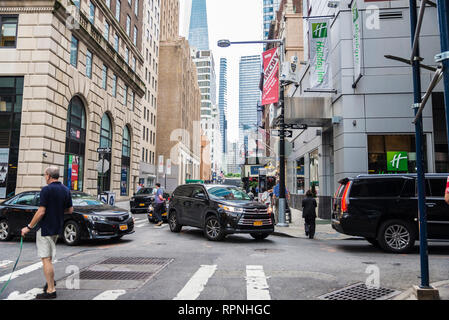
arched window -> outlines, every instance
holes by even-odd
[[[84,104],[79,97],[76,96],[72,98],[69,104],[67,120],[66,142],[65,157],[64,183],[70,190],[79,191],[83,191],[83,177],[85,152],[86,130],[86,120]]]
[[[101,121],[100,138],[100,149],[104,149],[99,154],[99,160],[101,163],[100,169],[98,175],[98,192],[101,193],[107,191],[111,191],[111,182],[110,184],[111,176],[111,169],[112,165],[111,163],[112,141],[112,124],[110,119],[108,115],[104,114]]]
[[[123,130],[122,149],[121,183],[121,187],[120,192],[121,196],[127,196],[129,193],[129,179],[130,169],[131,141],[130,132],[128,126],[125,126]]]

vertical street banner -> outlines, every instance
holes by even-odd
[[[330,64],[329,60],[330,52],[330,43],[329,39],[330,31],[330,19],[310,19],[309,24],[309,32],[312,32],[309,36],[310,46],[309,44],[310,52],[311,69],[310,80],[310,89],[332,89],[331,85]]]
[[[263,85],[262,101],[262,105],[268,105],[279,102],[279,56],[278,49],[274,48],[263,53],[264,80]]]
[[[1,148],[0,151],[0,197],[1,199],[5,199],[7,197],[6,193],[7,187],[8,164],[9,164],[9,148]]]
[[[361,44],[362,38],[362,20],[360,12],[358,8],[357,0],[353,0],[352,7],[351,9],[352,13],[352,19],[353,41],[353,52],[354,74],[354,83],[358,81],[358,80],[362,75],[362,48]]]
[[[167,159],[166,162],[166,175],[171,175],[171,159]]]
[[[158,167],[158,173],[164,173],[164,156],[162,155],[159,156]]]

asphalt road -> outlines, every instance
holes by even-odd
[[[405,255],[388,254],[378,250],[363,240],[314,240],[272,236],[262,241],[255,241],[248,235],[230,235],[222,242],[211,242],[205,239],[201,230],[184,227],[180,234],[171,233],[167,225],[158,228],[148,222],[144,215],[136,215],[136,232],[117,241],[86,242],[76,247],[70,247],[58,242],[55,267],[58,299],[69,300],[116,299],[170,300],[174,299],[223,300],[262,300],[267,299],[282,300],[317,299],[322,295],[368,279],[378,274],[379,286],[402,291],[419,282],[420,268],[418,251]],[[22,256],[13,279],[0,299],[33,299],[45,282],[36,253],[34,239],[25,241]],[[449,279],[449,243],[429,245],[431,282]],[[19,244],[18,239],[0,243],[0,290],[7,279],[18,253]],[[129,261],[106,260],[111,257],[158,258]],[[112,275],[111,271],[122,271],[122,280]],[[84,274],[79,282],[73,275],[78,271]],[[110,279],[98,280],[100,276],[106,277]]]

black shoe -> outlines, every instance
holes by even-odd
[[[47,292],[48,286],[47,282],[43,288],[43,291],[46,292]],[[54,281],[54,285],[56,288],[56,281]]]
[[[309,236],[309,233],[307,232],[304,233],[306,234],[304,235]]]
[[[49,293],[45,291],[46,292],[37,295],[35,299],[36,300],[46,300],[55,299],[57,296],[56,291],[52,293]]]

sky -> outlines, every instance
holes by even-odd
[[[209,42],[210,48],[213,52],[215,63],[215,68],[217,75],[217,87],[218,89],[219,69],[219,63],[221,56],[228,59],[228,141],[238,141],[238,117],[239,95],[239,60],[241,56],[262,54],[263,48],[262,44],[250,45],[233,45],[227,48],[218,48],[217,41],[221,39],[227,39],[231,41],[251,41],[263,39],[263,0],[207,0],[208,21],[209,31]],[[192,0],[180,0],[180,11],[181,19],[180,32],[183,37],[187,35],[189,30],[183,30],[182,17]]]

